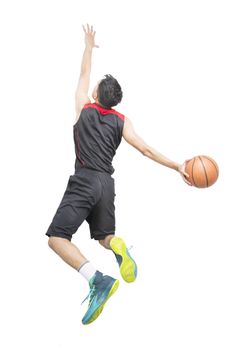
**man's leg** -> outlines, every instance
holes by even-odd
[[[62,238],[53,236],[52,235],[49,239],[48,243],[49,247],[53,250],[68,264],[72,267],[77,270],[79,270],[82,265],[88,261],[83,255],[77,247],[67,239]]]
[[[123,239],[115,236],[111,234],[112,235],[107,235],[104,239],[100,240],[99,241],[100,244],[107,249],[111,249],[115,255],[120,268],[120,272],[122,277],[126,282],[131,283],[129,282],[134,282],[137,276],[137,266],[135,262],[129,253],[125,243]]]
[[[55,251],[64,261],[72,267],[77,270],[88,280],[90,288],[90,292],[89,294],[90,298],[89,305],[88,309],[82,320],[82,324],[88,324],[92,322],[99,316],[102,311],[104,306],[107,301],[114,293],[117,289],[119,285],[119,281],[109,276],[103,274],[95,269],[94,268],[91,263],[87,260],[76,246],[68,240],[60,237],[51,236],[48,241],[49,247]]]

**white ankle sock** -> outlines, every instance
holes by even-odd
[[[88,261],[86,262],[79,268],[78,272],[89,282],[96,272],[96,270],[92,264]]]

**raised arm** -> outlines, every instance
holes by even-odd
[[[186,183],[190,184],[187,179],[189,175],[185,172],[185,162],[184,164],[180,164],[173,161],[167,158],[163,155],[148,145],[146,143],[139,135],[137,135],[135,131],[132,123],[129,118],[125,118],[125,121],[123,131],[123,136],[126,141],[132,146],[142,153],[145,156],[165,166],[175,170],[179,172]]]
[[[93,30],[93,26],[89,26],[87,23],[87,27],[83,26],[83,28],[85,35],[85,47],[82,59],[80,74],[78,84],[75,95],[75,97],[76,117],[75,122],[77,121],[80,115],[80,113],[82,109],[85,104],[90,102],[88,95],[90,80],[91,67],[92,53],[93,48],[98,47],[95,43],[95,33],[97,33]]]

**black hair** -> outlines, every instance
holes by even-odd
[[[117,105],[117,104],[121,102],[123,94],[122,91],[121,87],[118,82],[112,75],[108,74],[106,74],[104,79],[101,80],[98,86],[97,94],[99,103],[103,106],[109,108],[110,108]]]

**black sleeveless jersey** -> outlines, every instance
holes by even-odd
[[[112,165],[112,160],[121,141],[125,117],[120,113],[113,109],[106,109],[96,103],[90,103],[85,105],[81,112],[80,116],[73,128],[76,158],[75,165],[75,174],[81,168],[86,168],[108,173],[111,174],[115,171]]]

